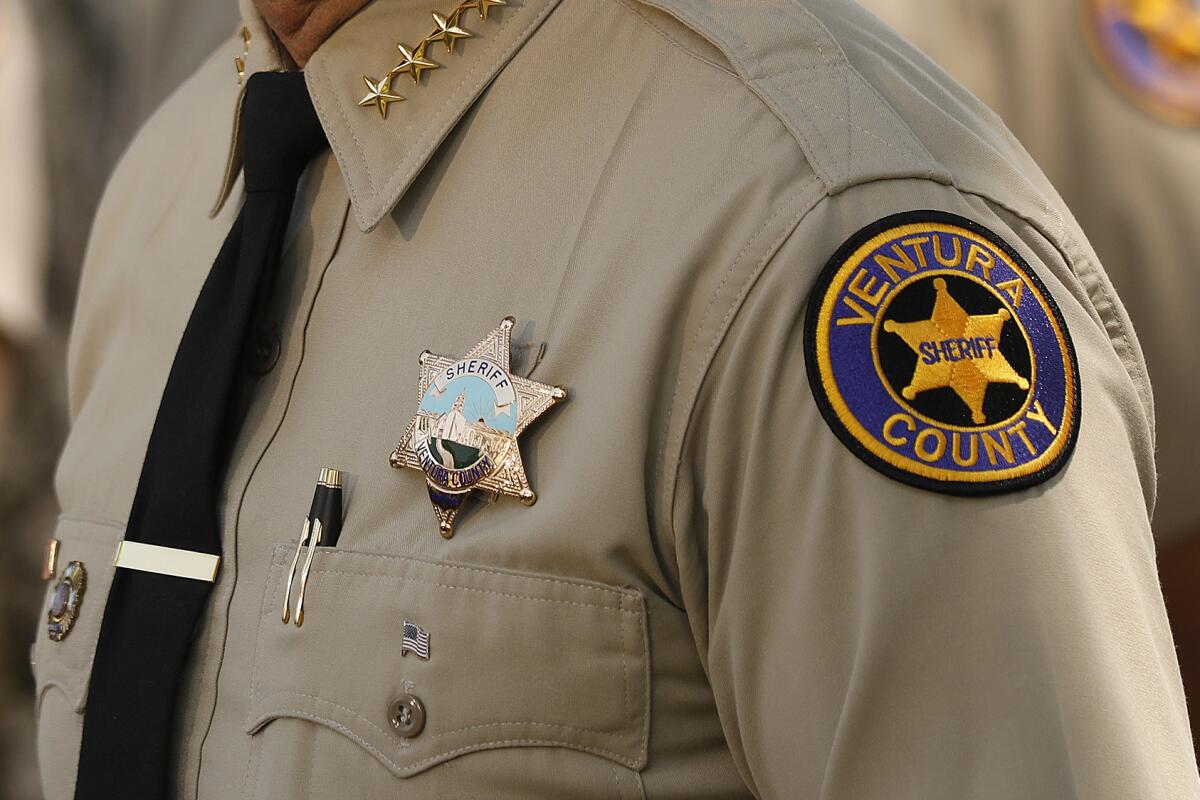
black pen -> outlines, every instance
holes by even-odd
[[[314,496],[313,508],[310,514],[314,520],[320,520],[322,527],[320,546],[335,547],[342,529],[342,474],[339,469],[323,468],[320,473]]]
[[[342,480],[340,470],[322,467],[308,515],[305,519],[297,549],[288,576],[288,584],[284,602],[283,621],[285,625],[292,616],[290,606],[291,588],[302,551],[307,544],[308,552],[301,570],[294,622],[295,626],[302,626],[304,617],[304,598],[315,549],[320,546],[335,547],[342,528]]]

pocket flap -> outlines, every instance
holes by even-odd
[[[123,529],[117,526],[65,517],[60,519],[54,535],[59,541],[56,574],[48,583],[39,616],[33,655],[38,704],[48,687],[55,687],[64,693],[76,712],[81,712],[85,705],[88,685],[106,603],[115,570],[113,563],[117,544],[122,539]],[[72,561],[83,562],[86,573],[86,581],[76,617],[71,628],[61,641],[51,641],[46,628],[48,613],[55,587],[65,568]]]
[[[326,725],[355,741],[398,776],[413,775],[456,756],[483,749],[526,746],[571,748],[595,754],[636,770],[645,765],[649,721],[649,663],[644,599],[637,591],[592,583],[411,558],[319,548],[314,557],[306,594],[304,626],[281,623],[284,587],[294,547],[277,547],[262,609],[246,731],[256,734],[273,719],[291,717]],[[419,697],[427,718],[421,734],[403,739],[389,726],[389,703],[407,692]],[[429,660],[401,652],[405,619],[418,624],[429,634]]]

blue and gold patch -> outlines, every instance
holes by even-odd
[[[1140,106],[1172,122],[1195,125],[1200,123],[1200,5],[1194,0],[1081,0],[1083,4],[1085,32],[1092,52],[1111,81]]]
[[[1015,490],[1047,480],[1061,468],[1073,449],[1078,427],[1080,400],[1076,357],[1062,316],[1046,288],[1018,253],[992,232],[971,220],[943,212],[919,211],[887,217],[858,232],[830,259],[810,299],[806,320],[805,351],[810,384],[821,411],[839,438],[861,459],[886,474],[915,486],[957,494],[985,494]]]

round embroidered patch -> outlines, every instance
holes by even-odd
[[[1200,125],[1200,7],[1195,0],[1083,0],[1085,30],[1092,51],[1105,73],[1121,90],[1142,107],[1172,122]]]
[[[1074,446],[1079,420],[1079,384],[1075,354],[1063,319],[1049,292],[1017,252],[984,227],[957,215],[921,210],[885,218],[858,232],[830,259],[811,296],[806,319],[805,354],[811,387],[822,413],[840,439],[864,461],[892,477],[917,486],[957,494],[981,494],[1015,490],[1044,481],[1060,469]]]

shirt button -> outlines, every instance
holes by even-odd
[[[265,375],[271,371],[279,359],[281,348],[280,338],[276,326],[272,325],[260,329],[253,338],[249,362],[250,371],[256,375]]]
[[[413,695],[406,693],[392,700],[388,708],[388,719],[394,731],[403,739],[410,739],[419,735],[424,728],[426,716],[424,707],[420,699]]]

